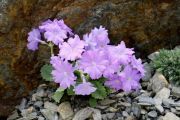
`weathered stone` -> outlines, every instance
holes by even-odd
[[[173,104],[174,104],[174,100],[170,99],[163,99],[163,101],[162,101],[165,106],[169,106]]]
[[[44,103],[44,108],[48,109],[52,111],[57,112],[58,110],[58,106],[55,104],[47,101],[47,102]]]
[[[105,113],[107,114],[102,114],[102,118],[103,120],[112,119],[115,115],[115,113]]]
[[[159,52],[153,52],[155,53],[150,53],[152,54],[148,55],[148,57],[150,60],[154,60],[159,54]]]
[[[108,105],[116,102],[116,100],[112,100],[107,98],[108,99],[101,100],[100,103],[102,105]]]
[[[135,117],[133,116],[129,116],[124,120],[135,120]]]
[[[161,105],[157,105],[155,106],[157,110],[161,113],[165,112],[164,111],[164,109]]]
[[[149,116],[153,118],[157,117],[157,112],[155,111],[151,111],[148,113],[148,117]]]
[[[179,97],[180,97],[180,87],[177,87],[173,86],[172,89],[172,95]]]
[[[56,115],[57,114],[53,111],[46,109],[41,109],[41,112],[46,119],[49,120],[54,120],[54,119]]]
[[[11,114],[13,115],[11,115],[6,119],[9,120],[13,120],[19,117],[18,112],[17,114],[17,110],[16,110]]]
[[[168,99],[170,95],[170,90],[169,89],[164,87],[165,88],[163,88],[158,92],[157,93],[155,97],[156,98],[158,98],[162,100],[164,99]]]
[[[27,103],[27,100],[24,98],[23,98],[20,105],[19,104],[18,108],[21,112],[25,107]]]
[[[129,116],[129,115],[125,110],[124,112],[123,110],[122,115],[125,117]]]
[[[41,108],[43,104],[43,102],[41,101],[36,101],[34,104],[35,107],[37,107]]]
[[[180,120],[180,118],[178,117],[174,114],[170,112],[167,112],[165,116],[164,115],[163,120]]]
[[[43,21],[49,18],[51,19],[55,18],[64,19],[65,21],[74,31],[82,36],[86,32],[90,31],[93,27],[101,25],[105,26],[109,31],[109,35],[111,39],[111,43],[116,44],[123,40],[127,43],[129,47],[135,47],[135,50],[146,55],[162,47],[172,47],[178,43],[180,43],[179,38],[180,16],[180,0],[162,0],[158,1],[146,0],[143,1],[139,0],[72,0],[65,1],[53,0],[1,0],[0,3],[0,73],[0,116],[9,114],[12,109],[12,107],[16,105],[19,99],[28,94],[30,90],[37,86],[39,81],[39,69],[43,62],[48,60],[50,54],[45,47],[41,46],[39,51],[35,52],[28,51],[26,47],[27,41],[27,34],[32,27],[36,27]]]
[[[166,79],[161,73],[157,72],[155,74],[150,81],[151,81],[152,90],[155,92],[161,91],[160,90],[164,87],[168,87],[168,83]]]
[[[133,103],[131,109],[131,110],[136,117],[139,118],[141,113],[141,106],[135,103]]]
[[[62,118],[63,119],[67,119],[71,118],[74,114],[74,113],[69,102],[64,102],[60,104],[58,108],[58,111]]]
[[[140,97],[139,100],[139,104],[142,103],[146,103],[151,105],[155,105],[155,100],[151,97]]]
[[[87,107],[83,109],[82,109],[76,113],[73,119],[74,120],[84,120],[92,116],[93,118],[93,120],[102,120],[101,112],[98,110],[93,108]]]
[[[148,63],[144,63],[143,66],[144,64],[145,74],[145,76],[141,79],[144,81],[149,81],[152,75],[152,69]]]

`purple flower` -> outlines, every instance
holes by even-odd
[[[113,59],[112,55],[113,56],[114,55],[109,54],[109,53],[104,47],[104,51],[106,55],[106,59],[108,60],[107,68],[104,72],[103,75],[104,77],[108,77],[114,74],[115,72],[120,71],[120,65],[118,61],[119,60]]]
[[[61,87],[65,89],[68,87],[69,88],[70,86],[75,84],[76,77],[75,77],[73,72],[74,72],[72,65],[66,61],[60,61],[58,59],[50,61],[55,65],[53,65],[54,69],[52,72],[53,80],[54,78],[55,82],[60,84],[60,88]]]
[[[112,75],[111,75],[105,83],[106,86],[116,90],[118,91],[118,90],[122,89],[122,86],[121,77],[115,74],[114,74]]]
[[[64,59],[67,60],[71,60],[73,61],[81,57],[82,52],[84,51],[84,47],[85,45],[84,41],[80,40],[79,36],[77,35],[76,34],[74,38],[70,38],[69,37],[68,42],[64,42],[61,46],[60,44],[60,49],[59,56]]]
[[[108,48],[109,54],[111,54],[114,60],[118,60],[120,63],[121,64],[125,65],[129,63],[130,61],[130,55],[131,57],[134,52],[132,49],[126,48],[125,44],[122,40],[121,43],[117,46],[112,46]]]
[[[103,52],[96,50],[88,50],[90,51],[85,51],[82,56],[82,57],[79,62],[80,66],[79,64],[80,70],[81,68],[84,72],[89,74],[92,79],[97,79],[101,77],[103,73],[106,68],[108,61],[106,60]]]
[[[84,82],[76,86],[74,90],[75,92],[75,94],[80,95],[89,95],[97,90],[96,89],[96,88],[92,86],[94,85],[89,82]]]
[[[96,49],[94,48],[98,45],[97,44],[93,37],[92,33],[88,34],[85,34],[83,37],[84,42],[85,40],[86,45],[85,49],[88,50]]]
[[[55,23],[53,23],[48,26],[48,30],[46,30],[45,34],[44,32],[44,37],[48,40],[46,41],[51,41],[56,45],[57,45],[63,42],[65,38],[67,38],[66,30],[65,32],[63,29],[62,30],[60,26]]]
[[[40,41],[41,43],[41,35],[39,29],[33,29],[32,31],[28,33],[28,44],[27,45],[28,49],[33,50],[34,51],[38,49],[38,45]]]
[[[59,20],[55,19],[52,21],[48,19],[49,20],[47,20],[40,25],[42,26],[39,26],[39,29],[43,32],[50,30],[51,28],[48,27],[52,25],[54,24],[57,24],[61,29],[65,31],[71,35],[75,35],[71,32],[73,31],[65,24],[63,20]]]
[[[75,35],[72,33],[72,29],[67,26],[64,22],[63,20],[59,20],[58,23],[61,28],[71,35]]]
[[[48,30],[48,26],[54,22],[49,19],[41,23],[41,26],[40,24],[39,28],[41,32],[46,32],[44,31]]]
[[[85,41],[87,46],[86,47],[87,50],[91,49],[90,50],[103,47],[105,46],[110,42],[108,36],[107,30],[101,26],[100,27],[99,29],[95,27],[91,32],[92,33],[86,34],[83,36],[83,40]]]
[[[98,48],[99,47],[103,47],[109,43],[110,41],[108,37],[108,33],[106,29],[101,26],[100,25],[99,29],[95,27],[91,32],[94,39],[97,43]]]
[[[59,63],[60,61],[61,63],[61,60],[59,56],[52,56],[50,61],[51,65],[55,68]]]
[[[48,40],[46,41],[52,41],[55,45],[59,45],[58,44],[63,42],[65,38],[66,40],[67,36],[67,33],[70,33],[68,34],[73,35],[72,30],[66,25],[65,25],[63,20],[59,20],[59,21],[56,19],[52,20],[54,21],[48,20],[44,22],[43,22],[41,26],[39,26],[39,28],[42,32],[46,32],[44,33],[44,37]]]
[[[141,77],[137,70],[135,70],[130,66],[126,66],[122,72],[120,74],[122,85],[122,90],[126,91],[127,92],[131,91],[132,89],[136,89],[135,90],[139,88],[140,86],[139,81]]]
[[[136,59],[135,55],[134,57],[133,55],[131,58],[131,63],[133,67],[133,68],[137,69],[140,73],[142,77],[146,74],[145,73],[144,67],[142,63],[141,59]]]

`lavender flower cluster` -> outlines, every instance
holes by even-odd
[[[52,54],[50,62],[53,67],[52,75],[54,82],[59,83],[60,87],[65,89],[73,86],[73,89],[76,95],[89,95],[98,89],[93,85],[91,81],[95,81],[102,77],[107,79],[103,84],[108,87],[116,90],[120,90],[129,91],[138,89],[140,87],[139,80],[143,77],[145,72],[142,63],[141,59],[137,59],[134,54],[133,48],[127,48],[122,40],[119,45],[109,45],[110,41],[108,37],[108,32],[105,28],[101,26],[97,28],[92,29],[90,33],[85,34],[82,39],[78,35],[73,33],[71,29],[65,24],[63,20],[58,20],[56,19],[52,21],[48,20],[44,22],[37,28],[32,30],[28,35],[28,41],[27,48],[34,51],[38,49],[38,43],[46,44],[51,46],[56,45],[59,47],[59,54],[57,55]],[[73,73],[79,70],[81,78],[81,82],[77,82],[77,76]],[[45,38],[45,40],[42,39]]]

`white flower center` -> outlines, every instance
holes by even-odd
[[[96,67],[94,66],[98,65],[94,62],[92,62],[92,66]]]
[[[67,77],[68,75],[68,73],[66,72],[64,72],[64,76]]]
[[[131,81],[133,79],[130,77],[129,76],[127,80]]]

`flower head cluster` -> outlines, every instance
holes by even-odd
[[[138,89],[140,86],[139,81],[144,75],[144,70],[141,59],[135,59],[134,52],[132,48],[127,48],[122,40],[118,46],[113,45],[109,45],[110,39],[109,41],[108,32],[105,28],[101,26],[97,28],[92,29],[90,33],[85,34],[82,39],[76,34],[73,34],[71,29],[65,24],[63,20],[58,20],[56,19],[52,21],[48,20],[40,25],[38,29],[33,29],[29,34],[28,41],[28,45],[27,45],[29,49],[34,50],[38,49],[38,43],[48,44],[50,43],[58,46],[59,52],[57,56],[52,55],[50,63],[53,67],[52,75],[55,82],[59,84],[61,88],[68,88],[73,87],[73,91],[78,95],[89,95],[97,90],[97,89],[93,83],[93,81],[98,81],[101,77],[106,78],[104,85],[110,88],[117,90],[123,90],[128,92],[132,90]],[[74,71],[78,71],[80,74],[80,76],[77,76]],[[41,38],[45,38],[47,40],[41,40]],[[41,37],[42,34],[45,37]]]

